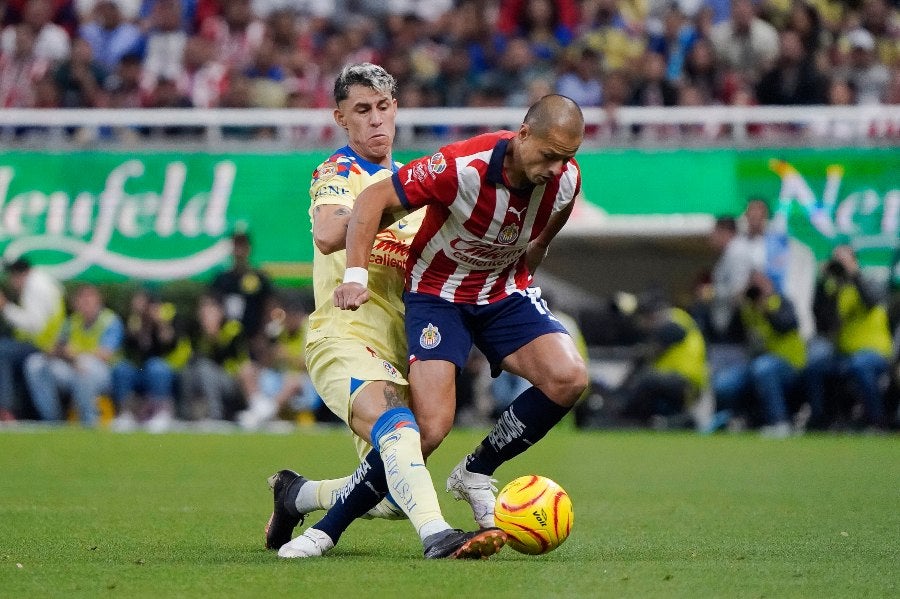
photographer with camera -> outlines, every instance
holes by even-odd
[[[776,292],[772,280],[762,271],[753,271],[740,308],[740,316],[744,328],[748,353],[751,357],[747,362],[722,370],[714,377],[713,386],[720,414],[748,413],[761,421],[760,434],[774,438],[786,438],[792,433],[787,396],[801,384],[803,370],[806,364],[806,347],[799,330],[797,315],[792,302]]]
[[[809,399],[812,412],[810,426],[814,428],[828,427],[837,412],[851,412],[853,405],[844,403],[849,396],[861,402],[864,412],[864,425],[875,430],[886,427],[884,392],[887,382],[892,343],[886,308],[863,279],[857,257],[850,245],[838,245],[832,252],[831,259],[825,264],[816,290],[814,309],[819,337],[811,347]],[[842,388],[835,389],[830,385],[835,382],[840,383],[847,382],[858,395],[851,396]],[[829,389],[837,392],[831,393],[838,405],[830,406],[826,399]]]

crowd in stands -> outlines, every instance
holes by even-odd
[[[382,64],[399,81],[401,107],[526,106],[551,90],[567,95],[586,107],[742,105],[776,105],[900,103],[900,12],[892,0],[507,0],[5,0],[0,3],[0,105],[4,108],[332,107],[331,85],[343,64],[366,61]]]

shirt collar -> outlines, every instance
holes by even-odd
[[[486,177],[487,181],[496,185],[506,185],[503,178],[503,164],[509,141],[509,138],[502,138],[497,141],[494,147],[488,167]]]
[[[349,144],[343,148],[342,152],[353,157],[363,170],[372,175],[388,167],[386,167],[373,163],[362,157],[351,148]],[[399,170],[397,165],[391,158],[391,166],[389,170],[392,172],[396,172]]]

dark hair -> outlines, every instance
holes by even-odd
[[[715,225],[715,229],[720,229],[729,231],[733,233],[737,233],[737,223],[736,219],[732,216],[721,216],[716,219]]]
[[[14,274],[27,272],[32,266],[30,261],[24,257],[20,257],[11,262],[5,262],[4,268],[8,272]]]
[[[349,88],[354,85],[362,85],[376,90],[386,94],[393,98],[397,96],[397,82],[383,67],[369,63],[359,63],[345,66],[335,81],[333,94],[337,105],[349,96]]]

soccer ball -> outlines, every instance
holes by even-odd
[[[507,545],[522,553],[536,555],[550,552],[564,542],[570,533],[574,519],[574,514],[571,499],[563,488],[551,479],[536,475],[518,477],[505,486],[498,494],[494,512],[496,525],[507,534]]]

